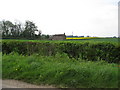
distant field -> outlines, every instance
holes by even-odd
[[[0,40],[1,43],[1,41],[6,42],[16,41],[23,42],[31,42],[44,43],[76,43],[74,44],[79,43],[81,44],[86,43],[94,44],[103,43],[110,43],[115,45],[119,45],[118,42],[119,40],[120,42],[120,39],[116,38],[92,38],[90,39],[83,39],[69,40],[71,39],[67,40],[69,39],[63,40],[26,40],[12,39],[6,39]]]
[[[103,41],[112,42],[118,42],[119,39],[120,41],[120,38],[103,38],[89,37],[84,37],[80,38],[76,38],[78,39],[72,38],[68,38],[70,39],[66,38],[66,40],[21,40],[21,38],[20,41],[98,41],[105,42]],[[0,41],[5,40],[19,40],[19,39],[0,39]]]
[[[95,39],[99,37],[67,37],[65,38],[68,40],[75,40],[88,39],[94,39],[95,38]]]
[[[94,38],[89,40],[97,41],[101,41],[114,42],[118,42],[119,39],[117,38]]]
[[[118,42],[119,39],[120,41],[120,39],[116,38],[103,38],[91,37],[82,37],[78,38],[66,38],[66,40],[71,40],[84,41],[95,41],[98,42],[96,41],[101,42]]]

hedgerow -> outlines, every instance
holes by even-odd
[[[103,42],[95,43],[84,42],[83,44],[83,42],[79,43],[75,42],[73,44],[72,40],[71,42],[65,41],[61,42],[63,41],[53,41],[55,42],[47,41],[44,42],[42,41],[37,42],[33,41],[27,41],[11,40],[3,40],[2,45],[2,50],[3,54],[8,54],[12,52],[16,52],[23,55],[31,55],[36,53],[37,54],[45,56],[53,56],[57,53],[65,53],[71,58],[79,59],[79,58],[89,61],[93,61],[104,60],[110,63],[117,63],[119,62],[120,54],[120,46],[112,43],[107,43]]]

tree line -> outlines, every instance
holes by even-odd
[[[49,35],[48,35],[41,34],[41,31],[37,29],[39,28],[34,24],[36,23],[33,22],[28,20],[24,22],[26,23],[24,25],[19,22],[20,23],[14,22],[16,23],[11,23],[13,22],[6,20],[8,21],[2,20],[4,21],[0,21],[0,29],[2,36],[3,39],[48,39],[49,37]]]

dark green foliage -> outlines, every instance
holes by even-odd
[[[2,33],[2,38],[5,39],[3,38],[8,39],[17,39],[15,38],[20,39],[40,39],[41,33],[42,32],[38,30],[36,25],[34,25],[36,24],[31,21],[25,21],[25,25],[24,26],[19,22],[19,24],[17,24],[18,22],[15,22],[15,24],[10,21],[0,21],[0,26]],[[34,33],[36,32],[39,34]]]
[[[94,62],[88,61],[84,61],[80,59],[76,60],[77,59],[71,59],[65,54],[60,54],[58,53],[54,56],[42,56],[35,54],[37,55],[26,56],[20,55],[16,53],[12,53],[8,55],[6,55],[4,54],[2,58],[2,75],[3,79],[12,79],[21,80],[29,83],[40,84],[47,84],[54,85],[60,87],[82,88],[118,88],[118,65],[113,63],[109,64],[103,61]]]
[[[112,43],[91,43],[85,42],[80,43],[76,42],[60,41],[59,42],[57,41],[51,42],[53,41],[27,41],[11,40],[3,40],[2,44],[3,54],[8,54],[12,52],[16,52],[20,54],[27,55],[31,55],[35,53],[36,53],[40,55],[47,56],[54,56],[57,52],[63,54],[61,53],[65,53],[71,58],[79,59],[79,58],[89,61],[93,61],[104,60],[110,63],[115,62],[113,63],[118,63],[119,61],[120,55],[119,57],[120,53],[120,46]]]

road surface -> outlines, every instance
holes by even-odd
[[[42,85],[35,85],[27,83],[21,81],[15,80],[2,80],[2,88],[52,88],[50,89],[61,90],[56,88],[56,87],[45,85],[46,86]]]

